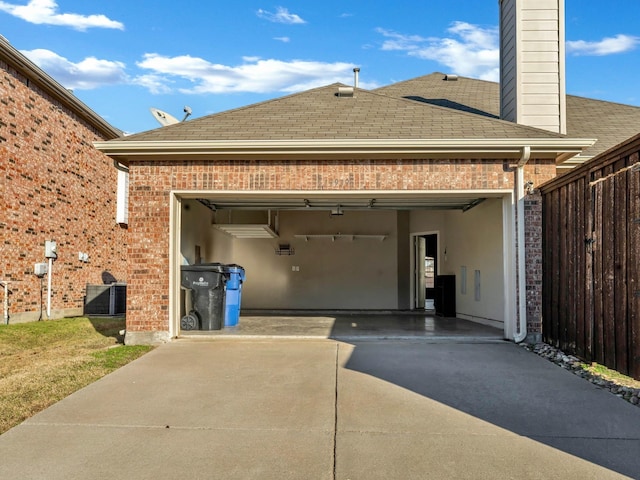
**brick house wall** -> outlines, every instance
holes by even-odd
[[[527,195],[525,202],[525,240],[526,247],[525,262],[526,274],[527,330],[529,334],[529,341],[538,342],[542,340],[542,290],[543,272],[542,265],[543,261],[542,228],[542,198],[539,190]]]
[[[86,284],[100,284],[126,280],[127,229],[115,223],[116,205],[117,171],[112,160],[92,146],[92,142],[108,139],[78,112],[59,101],[38,83],[4,61],[0,61],[0,212],[0,281],[10,281],[9,307],[10,323],[46,318],[46,276],[43,282],[33,274],[35,263],[44,262],[44,241],[55,240],[58,247],[58,258],[54,261],[52,281],[52,318],[82,314]],[[79,252],[87,252],[90,260],[85,264],[78,259]]]
[[[515,174],[509,163],[502,160],[424,160],[283,161],[132,161],[130,165],[130,226],[128,274],[127,332],[167,332],[169,328],[169,205],[170,192],[174,190],[231,191],[291,191],[426,190],[513,189]],[[555,162],[546,160],[530,160],[525,169],[526,179],[537,185],[555,176]],[[534,302],[541,302],[536,290],[532,290],[528,300],[533,313],[541,307]],[[533,238],[541,236],[534,225],[528,233]],[[539,328],[539,321],[532,321],[531,328]],[[528,281],[535,283],[538,276],[532,275]]]

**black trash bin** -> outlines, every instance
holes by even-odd
[[[224,326],[225,303],[225,285],[227,277],[224,266],[218,263],[187,265],[181,266],[181,286],[191,291],[192,301],[192,309],[181,320],[181,330],[219,330]]]

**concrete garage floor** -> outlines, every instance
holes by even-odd
[[[279,312],[242,312],[238,326],[209,331],[183,331],[180,336],[186,338],[192,337],[223,338],[233,337],[250,338],[333,339],[347,341],[351,340],[410,339],[452,339],[461,341],[486,340],[503,340],[503,330],[462,319],[439,317],[430,313],[418,312],[395,312],[391,313],[379,312]]]

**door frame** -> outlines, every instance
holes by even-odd
[[[411,253],[410,258],[410,272],[411,276],[410,283],[410,288],[411,292],[410,301],[411,310],[418,310],[417,303],[417,272],[418,268],[416,254],[416,239],[419,237],[424,237],[430,235],[436,235],[437,239],[437,253],[436,270],[435,275],[439,274],[441,263],[440,259],[441,253],[441,240],[440,242],[441,235],[439,230],[433,230],[429,231],[425,231],[413,233],[410,234],[410,249]]]

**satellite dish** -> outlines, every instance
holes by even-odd
[[[174,124],[180,123],[180,121],[168,113],[153,107],[150,107],[150,110],[153,116],[162,126],[166,126]]]

